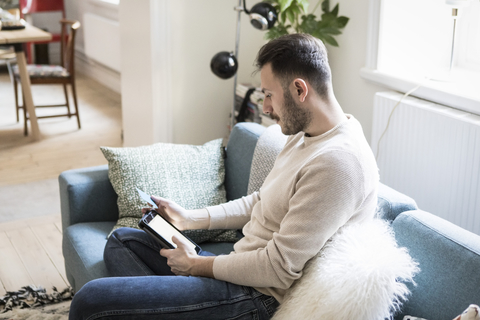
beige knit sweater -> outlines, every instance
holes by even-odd
[[[215,257],[213,269],[215,278],[233,283],[252,287],[265,294],[273,296],[281,303],[286,290],[301,276],[305,263],[317,254],[329,238],[345,224],[359,222],[373,217],[377,201],[378,171],[373,154],[364,136],[360,123],[352,115],[347,115],[348,119],[322,135],[314,137],[308,137],[301,133],[289,137],[284,148],[278,156],[273,168],[259,191],[248,196],[222,205],[207,208],[210,215],[210,229],[243,228],[244,237],[236,243],[232,254]]]

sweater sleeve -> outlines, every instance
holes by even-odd
[[[248,196],[219,205],[206,208],[209,213],[210,219],[210,225],[209,229],[241,229],[250,219],[251,213],[255,205],[260,199],[260,192],[255,192]]]
[[[327,155],[322,155],[321,165],[314,161],[306,165],[298,174],[292,195],[288,203],[289,207],[280,225],[278,232],[274,232],[272,237],[265,246],[253,251],[249,251],[216,257],[214,261],[213,270],[215,278],[241,285],[257,287],[270,287],[282,289],[288,289],[295,280],[301,277],[305,263],[317,254],[327,241],[340,227],[344,225],[361,206],[365,198],[365,189],[363,171],[355,155],[339,151],[334,151]]]

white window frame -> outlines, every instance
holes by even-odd
[[[411,95],[462,110],[480,115],[480,93],[478,89],[476,91],[474,85],[457,83],[453,85],[447,82],[429,81],[403,78],[393,74],[389,74],[378,70],[378,58],[380,35],[382,0],[369,0],[369,17],[367,51],[365,67],[360,70],[361,77],[378,85],[402,92],[407,92],[421,84],[423,85]]]

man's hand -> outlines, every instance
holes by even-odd
[[[167,265],[171,267],[171,271],[176,275],[189,276],[200,276],[214,278],[213,271],[213,262],[215,257],[207,257],[199,256],[197,252],[180,239],[175,236],[171,239],[177,245],[177,249],[164,249],[160,250],[160,254],[167,259]]]
[[[207,209],[187,210],[173,201],[161,197],[151,196],[152,200],[156,203],[158,207],[155,211],[180,230],[201,229],[209,229],[210,219]],[[145,214],[148,212],[152,211],[152,208],[143,208],[141,213]]]

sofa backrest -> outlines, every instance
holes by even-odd
[[[413,278],[417,285],[407,284],[412,294],[403,305],[401,313],[395,316],[395,320],[402,320],[405,314],[430,320],[451,320],[460,314],[471,304],[480,304],[480,236],[472,233],[429,213],[419,210],[403,212],[392,223],[396,239],[399,246],[408,248],[410,254],[419,264],[420,272]]]
[[[256,123],[251,123],[244,122],[236,124],[230,135],[226,150],[225,169],[225,185],[227,196],[227,200],[234,200],[247,195],[251,164],[255,148],[259,137],[264,132],[266,128]]]

